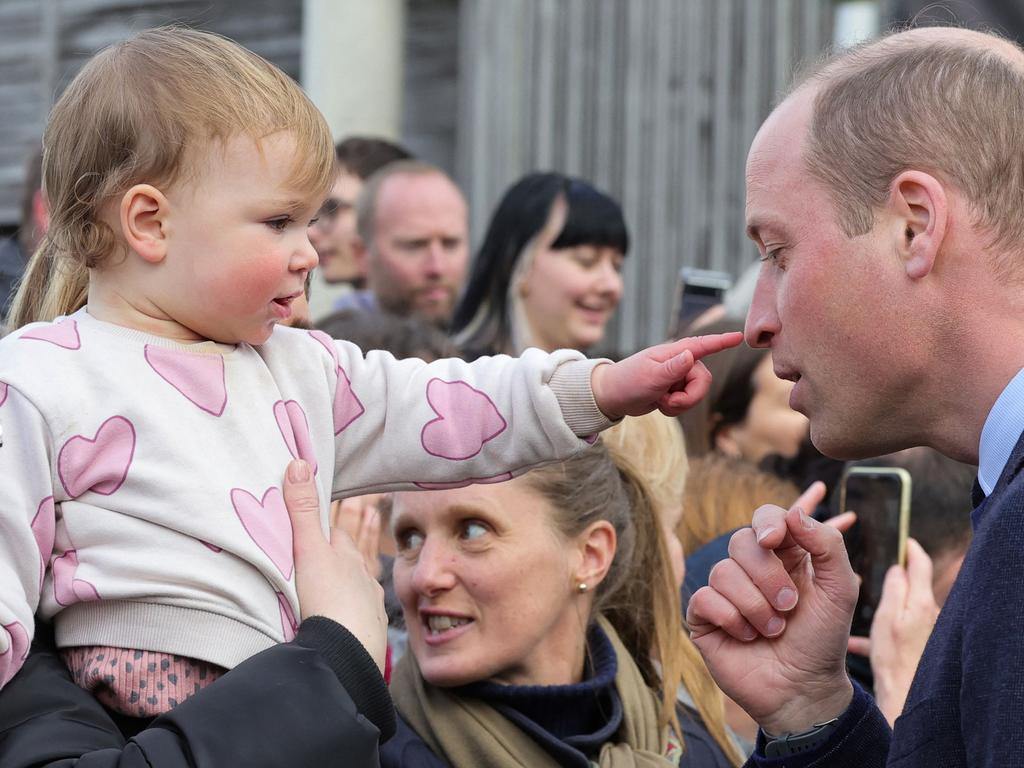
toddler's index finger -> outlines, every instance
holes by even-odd
[[[693,354],[695,359],[699,360],[704,357],[738,345],[743,342],[743,333],[738,331],[725,333],[705,335],[683,339],[679,342],[686,342],[685,348],[690,350]]]

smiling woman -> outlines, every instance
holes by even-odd
[[[623,285],[620,269],[629,247],[629,236],[621,208],[615,200],[583,180],[554,173],[535,173],[525,176],[508,189],[492,217],[483,243],[475,259],[467,289],[455,312],[452,327],[456,340],[469,357],[499,353],[518,354],[531,345],[550,351],[566,347],[585,351],[603,341],[606,325],[621,300]]]
[[[568,461],[535,470],[510,482],[439,491],[395,494],[393,523],[398,552],[393,575],[409,629],[409,647],[392,680],[392,693],[401,716],[398,735],[382,747],[383,766],[655,766],[730,766],[732,749],[723,734],[720,696],[702,696],[695,710],[673,703],[684,663],[710,684],[697,655],[686,651],[672,566],[649,489],[625,463],[618,465],[601,445]]]

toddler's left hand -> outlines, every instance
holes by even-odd
[[[690,408],[706,395],[712,376],[700,360],[705,356],[740,344],[744,336],[739,332],[727,333],[685,338],[645,349],[620,362],[596,366],[592,372],[591,383],[596,403],[603,413],[611,419],[646,414],[656,408],[668,416],[675,416]]]

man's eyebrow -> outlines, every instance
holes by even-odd
[[[755,217],[746,225],[746,237],[759,242],[763,242],[761,231],[766,228],[775,231],[779,231],[782,227],[777,221],[770,219],[763,219]]]

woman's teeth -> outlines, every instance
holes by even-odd
[[[462,625],[469,623],[470,619],[447,616],[441,616],[434,615],[427,617],[427,627],[432,634],[437,634]]]

